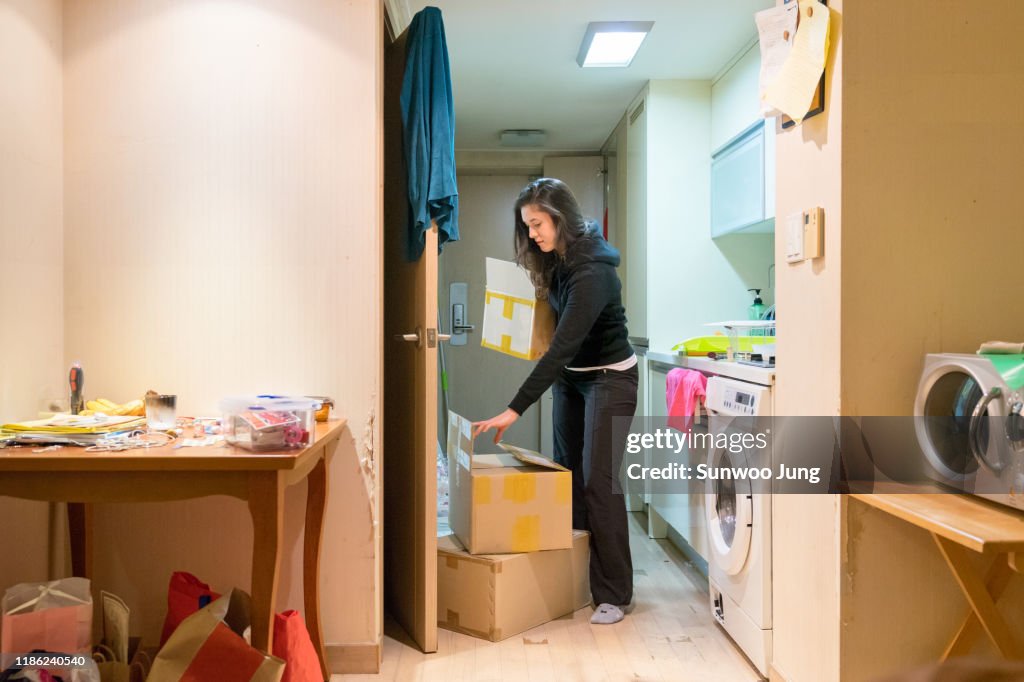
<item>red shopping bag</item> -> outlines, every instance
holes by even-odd
[[[249,596],[237,588],[188,617],[179,625],[157,655],[148,679],[161,682],[280,682],[285,666],[284,661],[265,654],[251,647],[242,637],[242,632],[250,620]]]
[[[168,609],[160,640],[161,647],[165,644],[171,635],[182,621],[221,596],[211,590],[209,586],[190,573],[184,572],[174,572],[171,577],[168,590]]]
[[[21,583],[6,590],[2,602],[2,616],[0,644],[0,651],[10,653],[25,653],[37,650],[70,654],[75,653],[88,653],[92,648],[91,638],[93,607],[89,581],[84,578],[68,578],[45,583]]]
[[[274,625],[273,656],[285,660],[286,664],[282,682],[324,682],[319,659],[301,614],[294,610],[288,610],[275,616]]]

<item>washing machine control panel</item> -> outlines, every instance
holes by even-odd
[[[713,377],[708,380],[706,405],[709,410],[724,414],[742,416],[762,416],[771,415],[770,388],[742,381],[717,377]]]
[[[752,393],[732,388],[727,388],[724,400],[724,406],[731,411],[743,415],[751,415],[755,414],[755,405],[758,398]]]

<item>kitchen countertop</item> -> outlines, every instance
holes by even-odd
[[[703,357],[679,355],[674,352],[660,352],[648,351],[646,355],[649,361],[654,361],[683,368],[693,369],[704,373],[710,376],[721,376],[766,386],[773,386],[775,381],[776,368],[765,368],[723,360],[713,360]]]

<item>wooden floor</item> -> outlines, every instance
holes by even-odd
[[[635,609],[623,622],[610,626],[593,626],[589,624],[590,607],[497,643],[439,629],[438,653],[426,655],[419,652],[393,622],[386,626],[382,669],[379,675],[334,676],[331,682],[346,682],[351,680],[411,682],[514,681],[590,682],[647,681],[677,682],[702,681],[741,682],[760,679],[759,675],[713,620],[709,612],[707,580],[666,541],[647,539],[642,514],[631,517],[631,545],[635,574]]]

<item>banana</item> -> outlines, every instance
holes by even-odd
[[[121,408],[125,410],[123,414],[135,416],[142,416],[144,413],[144,405],[143,401],[139,399],[135,399],[122,405]]]
[[[104,405],[110,409],[117,409],[120,405],[109,400],[104,398],[98,398],[96,402],[98,402]]]
[[[87,409],[93,412],[107,412],[110,408],[101,402],[97,400],[89,400],[86,404]]]

